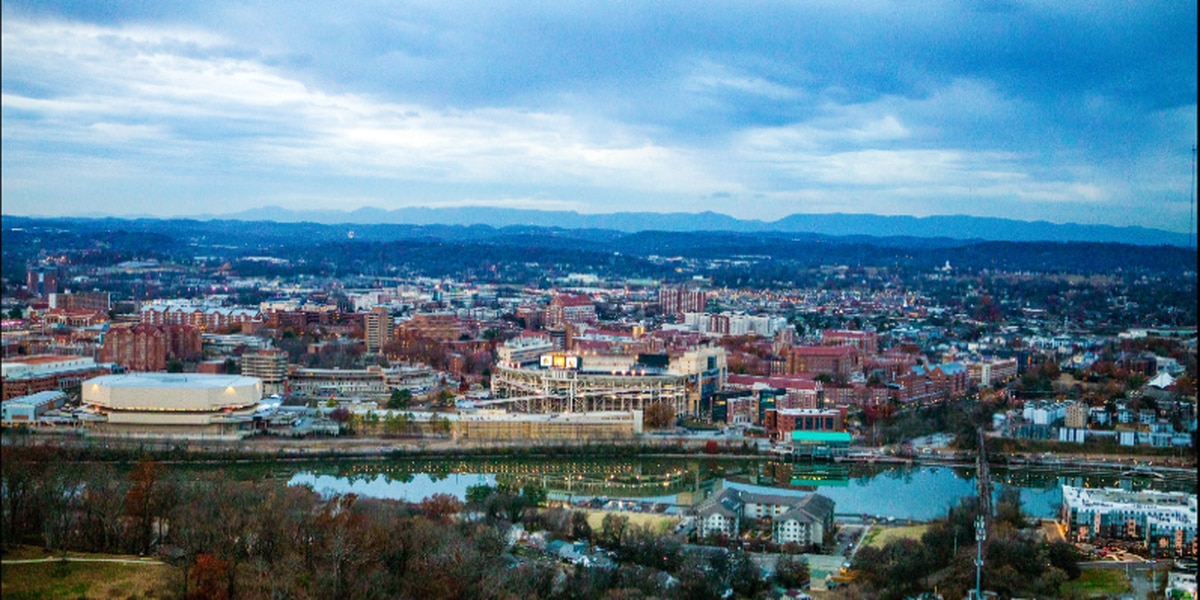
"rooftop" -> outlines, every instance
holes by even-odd
[[[259,384],[260,380],[252,377],[233,375],[182,373],[128,373],[124,374],[102,376],[87,380],[87,384],[114,387],[157,388],[220,388],[253,385]]]
[[[63,391],[52,390],[54,391],[45,391],[25,396],[18,397],[5,402],[5,406],[36,406],[57,400],[57,399],[66,395]]]
[[[38,365],[51,364],[78,360],[85,357],[75,356],[43,355],[35,355],[12,359],[7,359],[3,362],[10,363],[30,365]]]
[[[849,444],[852,438],[851,434],[847,432],[807,431],[802,431],[798,430],[792,432],[792,440],[796,442],[836,442]]]

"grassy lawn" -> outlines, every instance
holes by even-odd
[[[1086,596],[1102,596],[1115,595],[1131,591],[1133,590],[1122,569],[1085,569],[1078,580],[1066,582],[1063,586],[1062,592],[1074,591]]]
[[[65,563],[53,562],[28,564],[4,564],[0,581],[0,595],[5,599],[80,599],[162,599],[178,597],[182,586],[181,573],[178,569],[167,565],[76,562]],[[39,549],[21,548],[5,554],[3,560],[38,559],[48,557]],[[134,556],[94,555],[71,553],[72,557],[138,559]]]
[[[681,519],[675,516],[647,513],[625,512],[584,509],[589,525],[594,531],[599,532],[602,526],[602,521],[607,514],[614,514],[629,518],[629,525],[639,527],[648,524],[657,532],[665,532],[679,523]]]
[[[874,526],[868,534],[867,538],[862,545],[878,547],[881,548],[889,542],[905,538],[919,540],[929,526],[924,524],[907,526],[889,527]]]

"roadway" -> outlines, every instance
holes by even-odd
[[[1121,561],[1095,561],[1079,563],[1081,568],[1120,569],[1124,569],[1133,591],[1121,595],[1120,600],[1141,600],[1152,596],[1148,594],[1156,593],[1168,575],[1164,568],[1164,564],[1154,560],[1148,560],[1129,554],[1130,559]]]

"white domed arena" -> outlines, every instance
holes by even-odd
[[[262,398],[262,381],[258,378],[235,375],[218,375],[186,373],[130,373],[103,376],[87,380],[82,385],[82,403],[107,416],[108,422],[114,424],[155,425],[210,425],[219,417],[225,418],[252,409]]]

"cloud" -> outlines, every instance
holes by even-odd
[[[4,60],[27,64],[56,62],[62,71],[84,74],[73,81],[104,80],[105,86],[63,82],[52,99],[5,92],[2,100],[6,113],[20,113],[23,121],[37,122],[41,141],[74,142],[89,141],[99,147],[134,139],[135,132],[157,144],[167,142],[195,152],[216,151],[215,144],[252,165],[304,169],[320,168],[347,175],[402,179],[494,181],[516,176],[532,183],[574,181],[600,186],[619,176],[624,186],[645,189],[700,186],[705,178],[683,153],[657,144],[614,123],[607,127],[579,126],[571,116],[506,108],[459,110],[388,102],[364,95],[317,91],[268,67],[246,59],[203,55],[220,43],[219,37],[180,36],[197,44],[190,56],[173,52],[175,37],[165,32],[152,36],[88,26],[6,22]]]
[[[1097,219],[1187,230],[1189,152],[1196,130],[1195,2],[1095,7],[1084,3],[755,3],[725,7],[578,2],[567,6],[499,2],[473,6],[426,3],[305,6],[249,3],[96,6],[12,0],[4,3],[1,94],[5,211],[37,203],[117,203],[169,195],[163,210],[207,212],[215,202],[235,207],[294,197],[315,206],[442,204],[542,204],[595,212],[610,210],[713,210],[755,219],[816,210],[923,214],[952,209],[1067,221],[1085,205]]]

